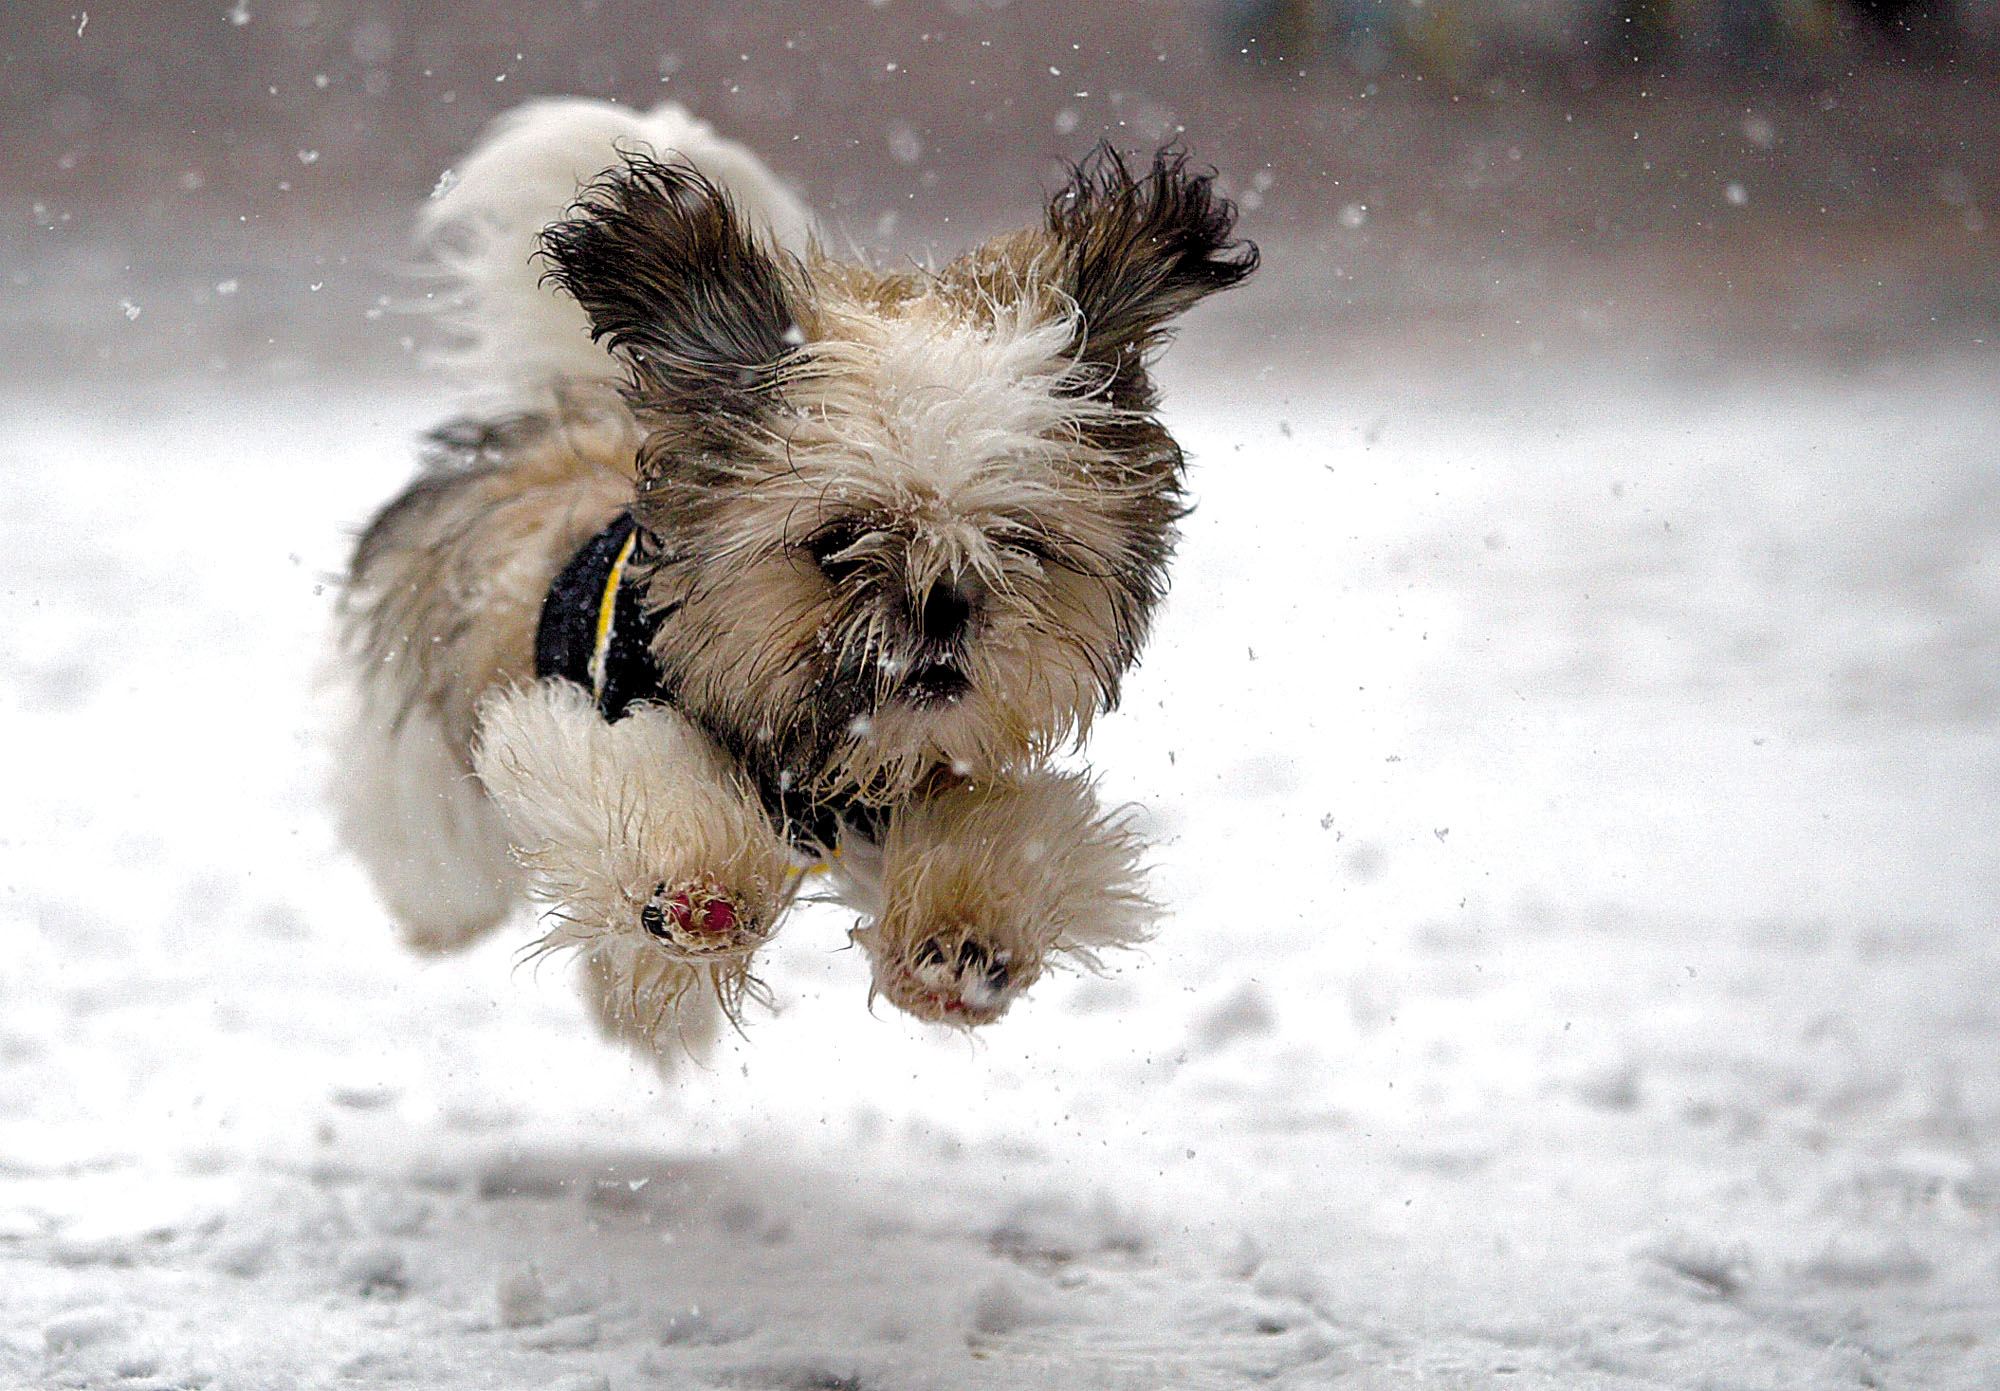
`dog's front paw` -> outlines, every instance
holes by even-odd
[[[979,934],[976,929],[960,926],[916,939],[902,950],[878,959],[877,988],[897,1007],[925,1021],[967,1026],[983,1025],[997,1019],[1042,970],[1038,959]]]
[[[1102,950],[1143,940],[1151,915],[1138,864],[1142,846],[1121,813],[1104,814],[1084,777],[1045,770],[1032,770],[978,785],[954,784],[896,810],[882,844],[879,868],[855,895],[855,903],[874,918],[852,935],[871,958],[874,992],[919,1019],[961,1026],[983,1025],[999,1018],[1054,960],[1068,959],[1092,968]]]
[[[729,893],[711,879],[698,877],[671,884],[661,882],[639,912],[639,927],[674,954],[694,961],[732,954],[747,954],[763,942],[767,935],[742,895]]]

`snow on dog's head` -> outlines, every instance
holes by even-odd
[[[710,180],[690,166],[631,154],[543,237],[552,279],[584,307],[594,334],[626,364],[628,401],[644,430],[638,506],[651,604],[661,617],[654,649],[675,704],[721,738],[751,767],[786,784],[896,799],[940,766],[973,776],[1008,767],[1078,736],[1115,697],[1162,594],[1181,501],[1182,453],[1157,419],[1146,361],[1176,315],[1254,269],[1255,248],[1233,240],[1234,208],[1172,152],[1137,174],[1107,147],[1078,167],[1037,228],[994,240],[933,271],[887,271],[773,250]]]

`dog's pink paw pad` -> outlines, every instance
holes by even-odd
[[[699,881],[672,887],[662,883],[640,911],[640,926],[664,944],[686,952],[703,953],[739,950],[756,936],[746,925],[747,917],[736,901],[713,884]]]
[[[733,933],[737,919],[736,909],[727,897],[697,894],[691,895],[684,891],[673,896],[667,903],[668,914],[679,931],[705,937],[721,937]]]

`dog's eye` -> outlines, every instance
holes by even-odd
[[[862,563],[859,558],[849,555],[871,532],[872,528],[862,521],[850,519],[830,523],[817,530],[804,544],[804,548],[824,575],[837,585],[857,571]]]
[[[998,544],[1006,549],[1028,557],[1044,565],[1061,564],[1061,553],[1054,540],[1038,530],[1023,529],[1013,529],[998,539]]]

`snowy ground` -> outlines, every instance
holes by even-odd
[[[1909,360],[1853,375],[1516,370],[1498,385],[1421,367],[1364,392],[1175,382],[1198,495],[1171,608],[1126,703],[1090,751],[1111,792],[1148,809],[1169,916],[1155,946],[1105,979],[1061,977],[973,1043],[864,1008],[865,971],[830,910],[796,918],[768,963],[781,1011],[671,1086],[593,1038],[557,967],[515,967],[527,931],[439,965],[407,959],[327,829],[308,693],[348,529],[397,484],[435,401],[414,387],[14,392],[0,404],[0,738],[0,1385],[855,1389],[1026,1387],[1982,1388],[2000,1384],[2000,474],[2000,373],[1990,358]]]

